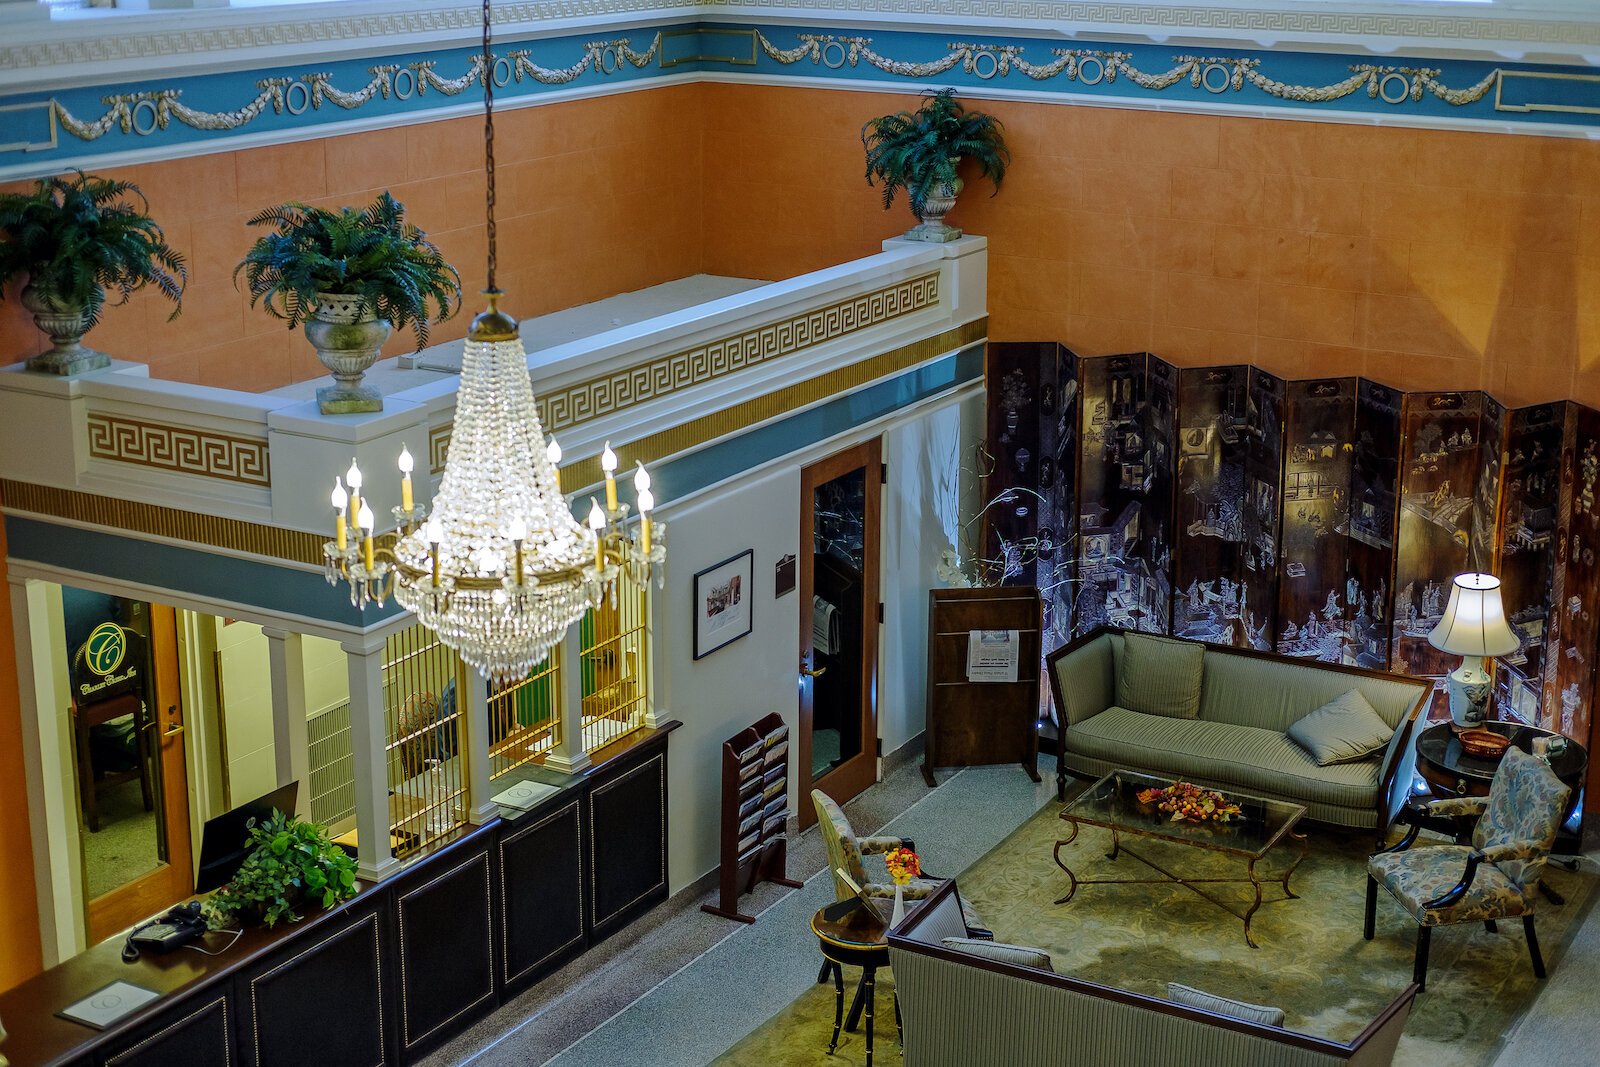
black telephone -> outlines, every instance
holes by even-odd
[[[163,916],[140,925],[130,932],[122,953],[125,962],[137,961],[142,949],[165,952],[196,940],[207,932],[207,923],[201,915],[200,901],[191,901],[171,909]]]

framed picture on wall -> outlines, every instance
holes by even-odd
[[[694,578],[694,659],[698,660],[751,633],[753,628],[753,550],[747,550],[729,559],[697,573]]]

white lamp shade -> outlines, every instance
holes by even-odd
[[[1428,635],[1429,643],[1447,653],[1466,656],[1504,656],[1516,651],[1521,643],[1506,619],[1500,593],[1500,580],[1491,574],[1471,572],[1455,576],[1448,603],[1440,622]]]

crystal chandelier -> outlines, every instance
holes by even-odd
[[[450,450],[431,514],[414,503],[411,477],[413,459],[404,448],[399,458],[403,504],[391,510],[398,531],[378,539],[371,507],[359,496],[364,477],[355,461],[332,492],[337,536],[323,546],[328,582],[349,581],[352,605],[383,604],[390,594],[482,674],[497,679],[520,678],[541,661],[588,609],[597,606],[622,575],[642,584],[659,577],[664,558],[664,524],[651,522],[652,497],[649,474],[639,465],[634,479],[640,522],[637,542],[623,528],[630,508],[617,500],[615,455],[608,442],[600,461],[605,475],[605,507],[592,500],[586,525],[578,522],[559,488],[560,446],[543,438],[517,321],[497,307],[493,93],[489,1],[484,2],[482,76],[484,84],[488,254],[486,296],[489,308],[474,319],[466,340]]]

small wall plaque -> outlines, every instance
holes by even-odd
[[[794,591],[797,585],[797,575],[796,556],[791,554],[781,558],[775,566],[775,597],[781,597]]]

